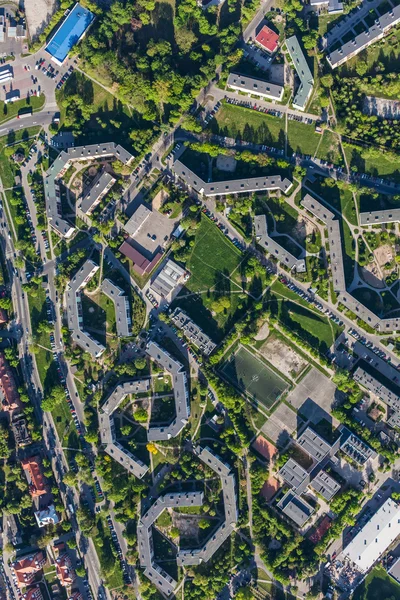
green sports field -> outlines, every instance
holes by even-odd
[[[282,395],[287,387],[286,382],[273,371],[264,363],[243,346],[240,346],[236,353],[231,355],[227,362],[222,366],[222,372],[229,381],[242,392],[249,396],[256,401],[262,403],[268,410]]]

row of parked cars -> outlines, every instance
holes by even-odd
[[[72,417],[78,433],[80,436],[84,435],[73,403],[71,397],[66,381],[64,374],[61,367],[60,357],[56,350],[56,346],[54,334],[50,333],[49,335],[50,339],[50,343],[53,353],[54,362],[56,363],[57,371],[60,381],[61,385],[63,386],[67,402],[69,406]]]
[[[356,339],[362,344],[366,346],[369,349],[377,356],[386,362],[391,363],[391,357],[386,354],[382,349],[374,345],[372,341],[366,339],[366,337],[362,335],[354,328],[350,328],[349,331],[350,335]],[[393,367],[400,371],[400,363],[396,365],[392,364]]]
[[[319,310],[325,313],[325,315],[340,326],[343,326],[343,321],[338,318],[330,309],[324,309],[323,305],[313,294],[309,294],[305,292],[298,286],[290,280],[283,275],[279,275],[279,280],[289,289],[294,292],[307,302],[307,303],[312,304]]]
[[[229,234],[229,229],[221,223],[219,222],[217,218],[205,205],[202,210],[203,214],[213,221],[216,225],[221,231],[237,248],[243,252],[246,248],[242,242],[236,238],[232,238]]]
[[[249,101],[232,98],[225,96],[225,99],[227,103],[240,106],[261,112],[279,118],[283,118],[283,112],[277,109],[264,107],[257,104],[253,101]]]
[[[107,516],[107,521],[110,531],[112,539],[118,555],[123,573],[123,577],[124,583],[128,585],[132,583],[132,581],[127,568],[126,564],[124,560],[122,550],[114,526],[113,522],[110,515]]]
[[[209,122],[213,119],[220,108],[221,107],[221,103],[219,100],[215,105],[213,109],[207,114],[204,120],[204,125],[207,126]]]
[[[71,65],[69,69],[64,74],[61,78],[59,82],[57,84],[56,89],[60,89],[68,79],[72,73],[74,69],[75,68]]]

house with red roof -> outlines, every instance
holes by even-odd
[[[278,47],[279,35],[267,26],[265,24],[257,35],[255,39],[256,44],[268,53],[271,54],[275,53]]]

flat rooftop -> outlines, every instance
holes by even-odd
[[[94,14],[90,11],[77,3],[57,30],[44,50],[51,55],[60,66],[63,63],[71,49],[79,42],[94,19]]]
[[[227,82],[227,86],[246,92],[264,96],[280,101],[283,96],[284,90],[283,86],[259,79],[234,73],[230,73]]]

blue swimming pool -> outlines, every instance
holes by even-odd
[[[51,39],[46,48],[46,50],[60,66],[63,62],[71,49],[82,37],[94,18],[94,14],[77,3],[68,15]]]

